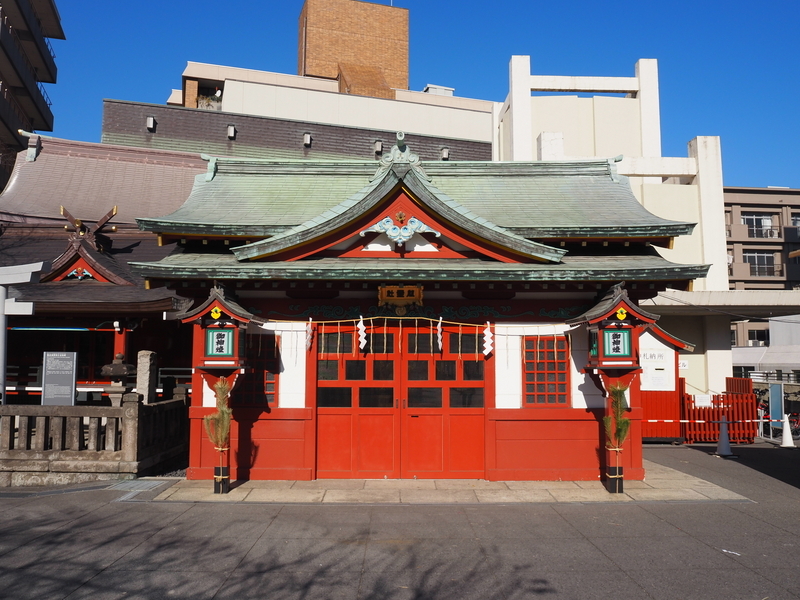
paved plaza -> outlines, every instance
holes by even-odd
[[[91,483],[64,488],[0,489],[0,597],[12,599],[190,598],[195,599],[421,599],[520,598],[764,600],[800,598],[800,452],[765,443],[733,448],[739,459],[715,459],[712,447],[646,447],[647,481],[627,483],[624,495],[608,495],[597,482],[374,481],[254,482],[237,485],[228,496],[209,494],[211,483],[155,478],[121,483]]]

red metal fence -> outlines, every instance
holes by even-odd
[[[681,419],[689,422],[682,423],[686,443],[703,442],[719,442],[720,422],[724,415],[728,422],[729,439],[731,443],[753,443],[758,431],[757,398],[752,392],[752,381],[746,379],[727,378],[727,393],[711,396],[711,407],[696,407],[694,396],[682,393],[682,410]]]

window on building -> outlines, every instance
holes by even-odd
[[[774,276],[780,274],[780,267],[775,265],[775,257],[773,252],[749,250],[743,251],[743,262],[750,264],[750,276]]]
[[[737,338],[735,329],[731,329],[731,347],[735,347],[736,345],[736,340]]]
[[[748,331],[748,346],[769,346],[769,329],[752,329]]]
[[[524,339],[524,398],[523,407],[569,407],[569,351],[567,339],[563,336],[529,336]]]
[[[733,366],[733,377],[738,378],[750,378],[751,373],[756,369],[752,366]]]
[[[791,220],[792,226],[796,227],[800,227],[800,213],[792,213],[791,216]]]
[[[742,223],[748,226],[748,237],[753,238],[776,238],[780,237],[778,227],[773,226],[773,217],[778,215],[764,213],[742,213],[741,218]]]

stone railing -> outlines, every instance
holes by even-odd
[[[122,407],[0,405],[0,487],[60,484],[99,480],[127,479],[146,474],[155,467],[185,455],[188,445],[188,405],[185,395],[176,395],[172,400],[151,404],[142,404],[140,395],[131,393],[123,396]]]

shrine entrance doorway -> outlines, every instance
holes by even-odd
[[[369,321],[364,348],[359,348],[358,332],[353,325],[321,325],[316,341],[315,361],[310,361],[315,371],[317,417],[317,478],[483,478],[485,474],[485,410],[491,363],[483,355],[482,326],[440,326],[435,322],[411,319],[399,320]]]

